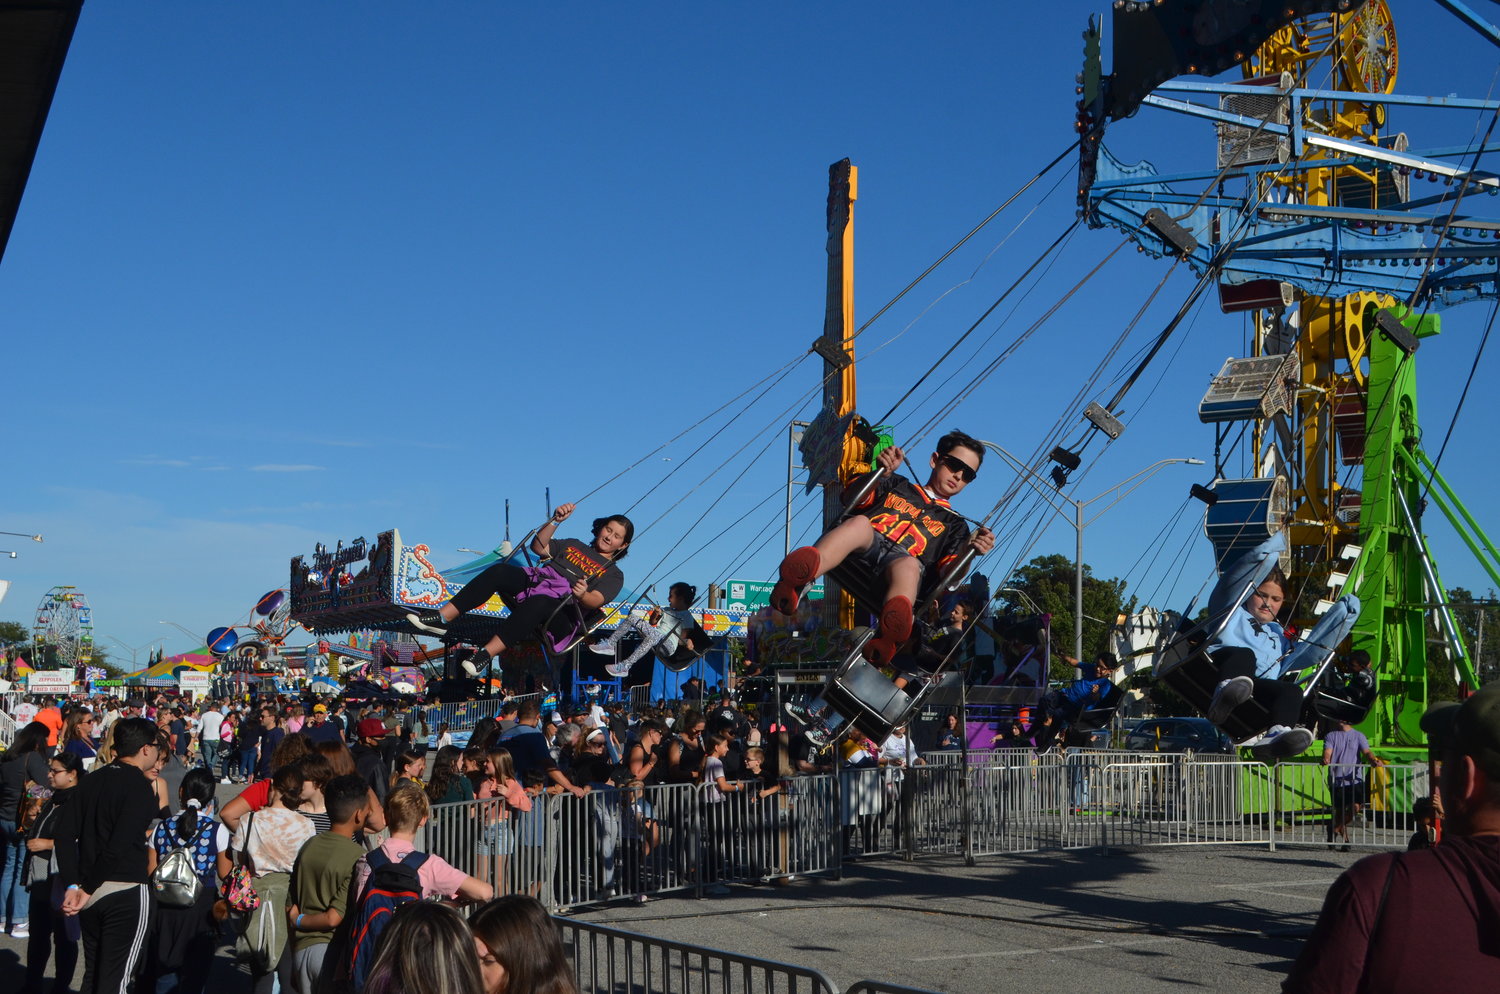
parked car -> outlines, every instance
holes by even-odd
[[[1198,752],[1231,753],[1236,751],[1230,737],[1206,719],[1195,717],[1163,717],[1142,720],[1127,730],[1124,740],[1124,748],[1131,750],[1161,752]]]

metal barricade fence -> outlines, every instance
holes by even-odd
[[[524,702],[529,699],[539,699],[541,695],[533,693],[508,697],[477,701],[452,702],[426,706],[422,710],[429,736],[435,736],[439,727],[446,722],[451,732],[470,729],[485,717],[497,718],[501,707],[508,701]]]
[[[428,850],[494,887],[497,894],[532,894],[552,911],[618,898],[636,898],[685,891],[699,894],[706,884],[754,882],[827,872],[838,867],[832,778],[798,777],[764,799],[751,790],[728,793],[721,802],[709,803],[704,789],[692,784],[595,789],[580,798],[567,793],[533,798],[531,811],[510,811],[501,799],[434,805],[427,830]]]
[[[577,920],[557,920],[566,953],[574,968],[580,992],[608,991],[612,994],[806,994],[838,994],[838,988],[818,970],[640,935]]]
[[[1427,764],[1419,763],[1370,766],[1362,763],[1336,769],[1314,764],[1283,764],[1277,767],[1270,789],[1274,790],[1277,802],[1274,825],[1277,843],[1382,848],[1404,848],[1416,826],[1410,815],[1414,801],[1432,793]]]
[[[18,730],[17,724],[12,716],[5,711],[0,711],[0,745],[7,747],[14,743]]]
[[[568,793],[536,797],[529,812],[509,810],[499,798],[434,806],[426,834],[430,851],[494,887],[497,893],[530,893],[554,911],[607,900],[688,892],[700,896],[705,887],[838,872],[847,855],[980,856],[1058,848],[1250,844],[1343,844],[1389,848],[1403,845],[1411,832],[1410,803],[1429,791],[1425,766],[1362,768],[1369,793],[1332,792],[1328,769],[1314,764],[1265,765],[1227,756],[1070,751],[983,766],[922,765],[907,770],[863,769],[792,778],[763,798],[757,781],[731,792],[690,784],[594,789],[581,798]]]

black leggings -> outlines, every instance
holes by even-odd
[[[482,605],[497,593],[505,601],[510,610],[509,616],[499,621],[497,633],[507,647],[513,647],[535,635],[561,603],[561,599],[544,596],[532,596],[517,602],[515,596],[533,584],[523,567],[497,562],[486,569],[453,595],[450,602],[462,613],[467,613]],[[576,618],[570,609],[558,613],[547,628],[560,642],[576,628]]]
[[[1268,710],[1271,725],[1282,725],[1289,728],[1298,723],[1303,705],[1303,696],[1300,686],[1289,681],[1258,678],[1256,655],[1247,647],[1226,646],[1214,651],[1211,656],[1218,667],[1221,680],[1242,676],[1251,677],[1254,683],[1253,698]]]

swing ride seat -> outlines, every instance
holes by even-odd
[[[1210,600],[1210,622],[1192,627],[1172,640],[1155,663],[1155,676],[1205,715],[1222,675],[1206,648],[1216,643],[1240,606],[1274,568],[1284,539],[1278,532],[1237,562],[1225,574]],[[1374,681],[1366,672],[1346,681],[1336,681],[1329,676],[1337,648],[1351,630],[1360,610],[1357,598],[1345,594],[1311,628],[1283,662],[1281,679],[1296,683],[1304,696],[1299,723],[1312,726],[1318,717],[1362,721],[1375,699]],[[1251,697],[1235,708],[1220,727],[1240,745],[1255,741],[1270,725],[1270,714],[1264,705]]]
[[[1118,684],[1112,684],[1110,688],[1096,704],[1081,711],[1077,717],[1067,724],[1068,727],[1089,731],[1105,728],[1110,724],[1124,696],[1123,688]]]
[[[864,646],[876,635],[871,628],[856,628],[854,645],[830,677],[822,695],[831,708],[872,739],[883,740],[896,727],[906,723],[925,696],[938,685],[960,677],[951,670],[951,657],[939,659],[932,671],[919,671],[920,683],[897,687],[893,680],[863,657]],[[860,610],[878,614],[886,599],[886,578],[874,574],[860,559],[850,557],[826,574],[851,596]],[[976,552],[971,545],[939,576],[922,586],[914,614],[919,616],[925,606],[941,591],[955,585],[971,564]],[[920,645],[926,641],[928,625],[914,616],[913,633]]]
[[[1186,628],[1169,642],[1153,665],[1154,678],[1164,683],[1200,713],[1206,715],[1217,687],[1222,679],[1218,666],[1206,649],[1215,644],[1250,594],[1258,588],[1277,564],[1277,556],[1285,541],[1281,533],[1276,533],[1236,559],[1232,566],[1225,569],[1210,598],[1210,617],[1207,622]],[[1236,707],[1220,727],[1238,744],[1257,739],[1271,724],[1269,710],[1252,697]]]
[[[1312,705],[1317,716],[1332,721],[1346,721],[1354,725],[1365,720],[1374,704],[1378,687],[1373,673],[1368,670],[1362,670],[1344,677],[1336,671],[1328,673],[1318,685],[1316,693],[1313,697]]]

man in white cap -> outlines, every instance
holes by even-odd
[[[1500,682],[1486,687],[1461,704],[1443,704],[1430,709],[1421,721],[1433,759],[1440,759],[1439,787],[1445,814],[1443,842],[1429,850],[1371,855],[1344,872],[1332,885],[1315,928],[1282,987],[1285,994],[1320,992],[1474,991],[1500,988]]]

